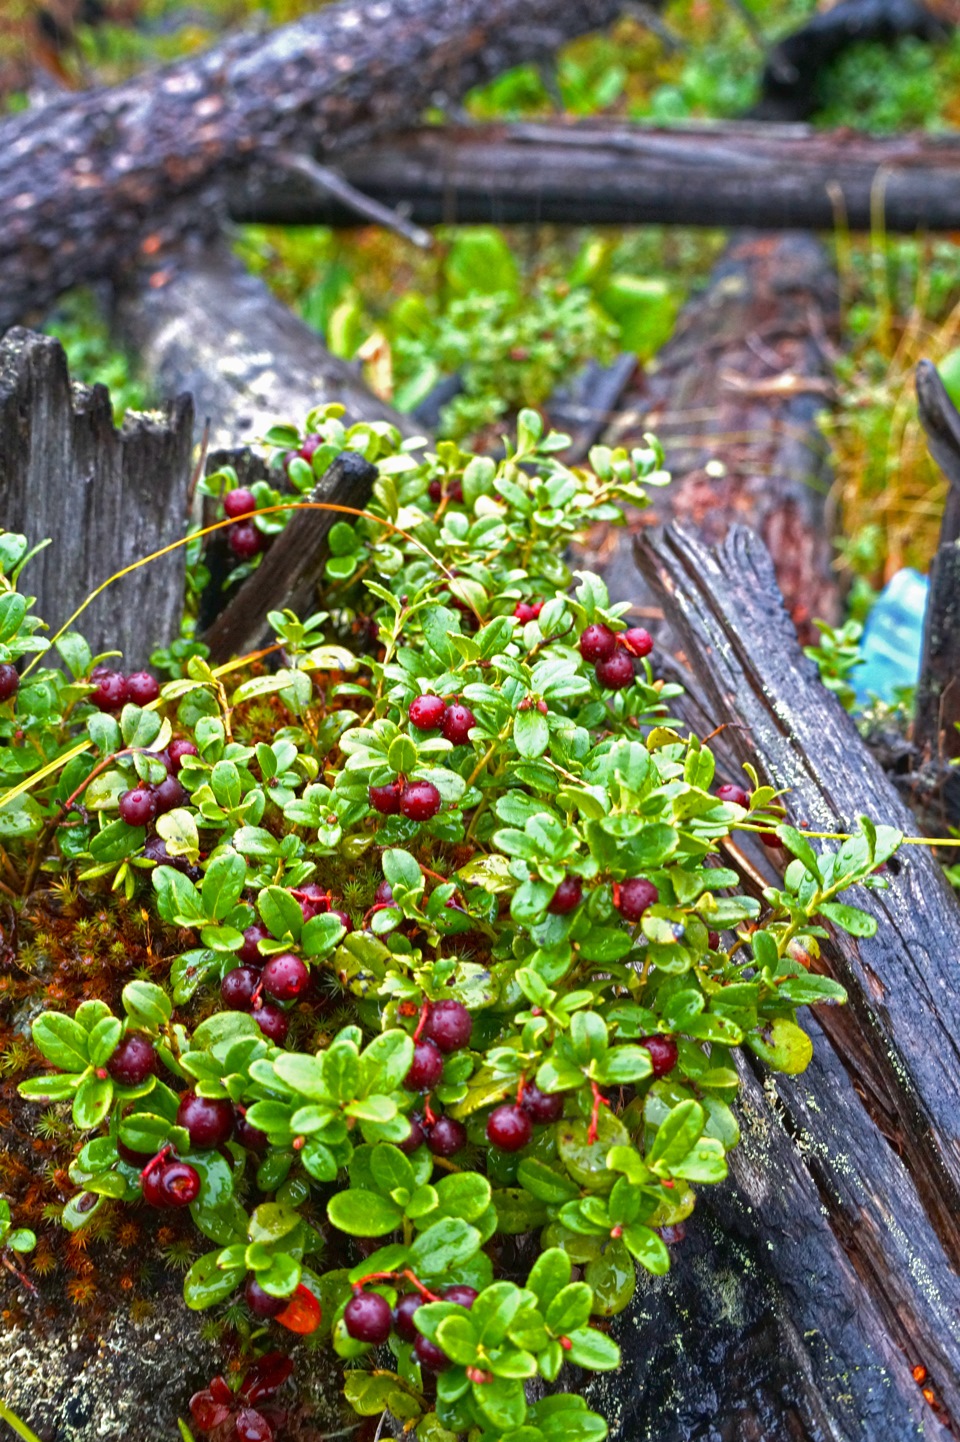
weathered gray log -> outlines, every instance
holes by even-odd
[[[919,415],[933,458],[949,482],[939,546],[931,566],[929,595],[925,617],[922,662],[917,688],[913,743],[921,753],[928,752],[932,761],[941,765],[960,756],[960,553],[960,416],[932,363],[923,359],[917,367],[916,382]]]
[[[642,1299],[615,1328],[636,1384],[626,1396],[613,1376],[590,1382],[589,1401],[616,1416],[616,1442],[720,1442],[733,1437],[769,1442],[894,1442],[951,1436],[960,1405],[960,1242],[955,1201],[960,1164],[953,966],[960,949],[960,910],[936,862],[921,848],[908,847],[886,893],[856,899],[880,920],[875,939],[834,938],[824,946],[824,966],[847,985],[851,1003],[809,1016],[814,1058],[802,1077],[767,1077],[757,1060],[742,1058],[741,1146],[731,1154],[731,1181],[703,1190],[668,1278],[646,1282]],[[712,742],[725,779],[739,779],[738,766],[749,758],[772,783],[791,787],[790,813],[823,829],[845,828],[862,812],[912,831],[911,818],[800,648],[775,584],[771,561],[757,537],[737,527],[715,553],[677,527],[638,541],[638,562],[691,668],[691,693],[671,707],[699,731],[725,726]],[[757,867],[776,877],[759,848],[742,876],[758,892]]]
[[[4,528],[25,533],[33,544],[49,539],[52,543],[30,562],[25,577],[40,614],[55,630],[98,585],[127,565],[179,539],[184,534],[191,467],[193,408],[185,395],[151,414],[128,414],[119,432],[114,426],[109,395],[104,387],[71,386],[62,345],[52,339],[14,328],[0,342],[0,514]],[[116,582],[82,614],[75,627],[88,637],[94,650],[120,649],[129,670],[144,665],[152,648],[168,643],[178,634],[183,602],[185,551],[181,548]]]
[[[685,306],[672,337],[621,403],[621,413],[602,438],[607,445],[642,445],[644,433],[652,431],[664,445],[673,483],[651,493],[651,509],[630,515],[629,526],[635,532],[655,523],[677,520],[699,527],[706,541],[721,542],[731,525],[746,521],[762,534],[773,556],[779,585],[804,643],[815,640],[814,618],[836,619],[839,603],[825,504],[829,483],[827,448],[816,419],[832,389],[829,337],[837,327],[836,279],[822,246],[811,236],[758,234],[737,237],[714,268],[708,286]],[[614,531],[593,538],[604,554],[607,579],[619,596],[636,604],[644,599],[644,587],[629,549]]]
[[[328,552],[327,539],[332,526],[347,517],[333,510],[297,510],[254,572],[203,635],[213,661],[222,661],[256,648],[265,636],[267,612],[289,608],[305,617],[315,605],[317,587]],[[303,499],[363,509],[368,502],[377,473],[376,468],[356,452],[345,451],[335,460],[312,493]]]
[[[425,129],[387,139],[339,157],[337,167],[350,185],[388,207],[399,207],[420,225],[451,223],[633,225],[653,223],[832,230],[840,217],[853,229],[870,230],[881,202],[887,230],[914,233],[917,228],[954,230],[960,227],[960,143],[954,135],[910,134],[880,137],[846,131],[834,134],[801,126],[730,122],[656,128],[600,119]],[[293,174],[279,175],[264,164],[231,188],[229,210],[238,221],[357,226],[357,214]]]
[[[72,285],[115,275],[136,256],[161,257],[186,235],[216,235],[226,210],[225,188],[261,156],[293,148],[327,155],[418,121],[424,109],[516,64],[551,55],[565,40],[616,19],[621,0],[346,0],[269,34],[246,32],[202,54],[109,89],[91,89],[0,123],[0,269],[4,275],[0,327],[20,319],[33,307],[41,309]]]
[[[413,425],[372,394],[354,368],[330,354],[320,337],[243,267],[224,244],[215,244],[198,257],[182,254],[168,261],[162,286],[131,283],[118,296],[114,319],[118,339],[138,355],[156,393],[166,396],[189,392],[193,397],[199,427],[209,420],[211,447],[252,445],[279,419],[300,423],[315,405],[338,401],[346,407],[349,421],[386,419],[411,435]]]

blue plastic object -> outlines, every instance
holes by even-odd
[[[868,704],[873,695],[887,702],[894,702],[896,688],[916,685],[921,659],[922,629],[929,585],[927,578],[910,568],[904,568],[893,576],[873,605],[866,622],[862,643],[863,663],[850,674],[860,707]]]

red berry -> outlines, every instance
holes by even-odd
[[[538,618],[544,604],[542,601],[534,604],[522,601],[517,603],[513,612],[513,616],[523,624],[525,624]]]
[[[277,1298],[266,1292],[259,1284],[253,1276],[248,1276],[244,1288],[244,1298],[248,1306],[255,1316],[263,1318],[270,1318],[282,1311],[287,1304],[287,1298]]]
[[[415,1043],[413,1060],[403,1083],[406,1089],[412,1091],[430,1091],[440,1080],[444,1067],[443,1055],[439,1048],[430,1040],[422,1040]]]
[[[308,463],[312,462],[313,457],[318,449],[323,445],[323,437],[315,433],[310,433],[304,439],[303,443],[296,453],[302,459]]]
[[[716,793],[717,798],[723,802],[736,805],[745,808],[749,808],[749,797],[747,793],[742,787],[732,784],[726,784],[718,787]]]
[[[275,1430],[268,1419],[259,1411],[253,1408],[244,1408],[238,1413],[234,1423],[234,1437],[237,1442],[275,1442],[276,1436]]]
[[[153,819],[157,812],[157,804],[153,789],[144,784],[120,794],[118,805],[120,818],[129,824],[135,826],[144,826]]]
[[[262,982],[264,991],[275,999],[282,1001],[291,1000],[300,995],[309,986],[310,972],[301,959],[292,953],[283,953],[274,956],[265,964],[262,974]]]
[[[127,697],[126,680],[122,673],[115,671],[105,671],[95,678],[98,683],[95,689],[88,698],[92,704],[102,711],[110,712],[119,709],[124,703]]]
[[[257,502],[252,492],[248,488],[239,487],[225,494],[223,501],[224,510],[227,517],[234,519],[247,515],[257,509]]]
[[[163,814],[183,805],[189,799],[188,794],[175,775],[168,775],[164,780],[153,788],[153,794],[156,807],[156,814]]]
[[[547,912],[554,915],[567,915],[579,905],[582,898],[582,880],[576,876],[567,876],[558,886],[547,908]]]
[[[432,819],[442,808],[442,799],[440,793],[435,785],[427,781],[419,781],[406,784],[401,796],[399,809],[402,815],[411,820],[422,822]]]
[[[603,623],[596,623],[586,627],[579,639],[579,648],[582,658],[591,663],[607,660],[614,655],[616,648],[616,637],[613,631]]]
[[[132,1032],[122,1039],[107,1063],[107,1070],[112,1078],[121,1085],[138,1086],[150,1075],[154,1072],[156,1059],[153,1045],[146,1036]]]
[[[251,521],[238,521],[229,528],[227,538],[230,549],[237,558],[243,561],[250,560],[260,552],[262,546],[263,538],[260,532]]]
[[[200,1192],[201,1182],[199,1174],[195,1168],[187,1163],[177,1161],[168,1163],[156,1169],[159,1174],[157,1188],[161,1200],[153,1204],[169,1207],[186,1207],[196,1200]],[[144,1189],[144,1199],[151,1200],[147,1195],[146,1179]],[[153,1179],[154,1173],[150,1173],[147,1180]]]
[[[469,732],[476,724],[476,718],[468,707],[458,702],[453,702],[446,706],[442,717],[441,730],[443,737],[454,745],[468,744]]]
[[[239,960],[246,965],[262,966],[265,959],[259,949],[259,942],[271,939],[271,935],[261,922],[254,922],[243,931],[243,942],[237,953]]]
[[[353,931],[353,923],[351,918],[344,910],[336,908],[331,908],[328,914],[339,920],[344,927],[346,932],[349,933]]]
[[[140,706],[145,706],[158,698],[160,693],[159,683],[153,675],[146,671],[139,671],[127,676],[126,681],[126,699],[133,704]]]
[[[368,798],[371,805],[378,813],[385,815],[394,815],[400,813],[403,784],[399,779],[392,782],[377,786],[369,786],[368,791]]]
[[[263,1152],[269,1144],[269,1140],[266,1134],[254,1126],[242,1115],[238,1115],[235,1123],[234,1138],[239,1144],[255,1152]]]
[[[708,948],[711,950],[715,950],[719,949],[721,942],[720,934],[717,931],[711,930],[708,933]]]
[[[645,878],[633,878],[620,883],[615,883],[613,890],[614,906],[627,921],[634,922],[639,921],[647,909],[659,900],[659,893],[655,885]]]
[[[143,1153],[135,1151],[118,1138],[116,1144],[118,1156],[129,1165],[136,1168],[138,1172],[142,1172],[151,1157],[152,1153]]]
[[[5,702],[16,694],[20,684],[20,677],[14,665],[4,662],[0,667],[0,702]]]
[[[662,1239],[668,1246],[679,1244],[685,1239],[686,1233],[686,1227],[683,1221],[671,1225],[667,1225],[656,1229]]]
[[[454,1119],[446,1116],[440,1116],[426,1130],[427,1145],[432,1154],[443,1157],[451,1157],[464,1148],[467,1142],[467,1133],[463,1125]]]
[[[351,1298],[344,1309],[344,1322],[348,1333],[354,1340],[369,1344],[380,1345],[387,1341],[391,1331],[393,1322],[392,1310],[385,1297],[376,1292],[360,1292]]]
[[[634,668],[630,656],[623,651],[618,651],[608,659],[596,662],[595,671],[597,682],[606,689],[617,690],[628,686],[634,681]]]
[[[432,694],[426,694],[415,698],[410,704],[409,711],[409,719],[413,725],[422,730],[432,730],[440,726],[447,705],[442,698]]]
[[[435,1044],[443,1054],[448,1054],[468,1046],[471,1038],[473,1023],[470,1013],[462,1003],[452,999],[438,1001],[431,1005],[423,1031],[423,1035]]]
[[[406,1155],[410,1155],[420,1147],[426,1140],[425,1132],[418,1117],[412,1116],[408,1118],[410,1126],[410,1134],[405,1140],[397,1144],[400,1150]]]
[[[253,1012],[254,1019],[265,1037],[276,1045],[281,1047],[289,1031],[289,1022],[285,1013],[279,1008],[269,1004],[264,1004]]]
[[[504,1151],[511,1152],[519,1151],[528,1145],[532,1137],[532,1123],[529,1116],[520,1106],[513,1104],[506,1104],[495,1109],[489,1117],[486,1128],[486,1135],[489,1142]]]
[[[658,1079],[668,1074],[676,1065],[678,1058],[678,1048],[674,1038],[656,1035],[652,1035],[640,1039],[639,1045],[646,1047],[650,1054],[653,1070],[653,1076]]]
[[[556,1122],[562,1117],[564,1109],[564,1093],[543,1093],[534,1083],[527,1083],[523,1089],[521,1105],[534,1122],[544,1124]]]
[[[260,970],[249,966],[241,965],[234,968],[225,975],[221,983],[220,993],[222,1003],[227,1010],[248,1011],[252,1009],[253,996],[260,979]]]
[[[325,889],[317,883],[309,883],[293,891],[293,895],[300,905],[304,921],[310,920],[317,915],[329,912],[329,896]]]
[[[391,905],[393,901],[392,885],[384,879],[378,886],[374,896],[374,904],[378,906]]]
[[[232,1135],[234,1124],[234,1112],[232,1103],[225,1098],[219,1099],[201,1097],[191,1091],[182,1096],[177,1110],[176,1123],[187,1130],[192,1148],[209,1149],[223,1145]]]
[[[437,1344],[420,1334],[417,1338],[414,1347],[414,1355],[421,1366],[432,1372],[439,1372],[447,1369],[451,1365],[450,1361]]]
[[[761,843],[766,847],[770,849],[781,849],[783,844],[776,833],[765,831],[758,833]]]
[[[418,1293],[408,1293],[398,1299],[393,1318],[395,1330],[402,1340],[409,1342],[414,1342],[418,1334],[413,1322],[413,1315],[423,1303]]]
[[[190,756],[195,756],[199,754],[197,746],[193,742],[186,739],[174,739],[169,744],[167,750],[174,773],[179,772],[184,759]]]
[[[460,1305],[468,1309],[472,1308],[474,1302],[479,1294],[477,1290],[465,1284],[456,1284],[444,1290],[442,1294],[442,1300]]]
[[[428,493],[429,499],[435,503],[439,503],[443,496],[442,482],[438,479],[433,479],[428,486]]]
[[[653,637],[644,628],[634,627],[627,630],[617,636],[618,643],[622,646],[634,657],[642,658],[650,654],[654,647]]]

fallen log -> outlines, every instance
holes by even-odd
[[[416,121],[424,109],[518,63],[551,55],[565,40],[617,18],[618,0],[389,0],[346,0],[269,34],[246,32],[202,54],[110,88],[95,88],[7,119],[0,126],[0,261],[5,281],[0,307],[0,328],[47,306],[68,287],[103,277],[113,278],[138,255],[160,257],[185,236],[216,235],[226,211],[225,188],[255,161],[292,148],[332,154]]]
[[[58,341],[13,328],[0,343],[0,515],[5,529],[26,534],[33,545],[54,538],[29,564],[30,591],[37,596],[37,611],[59,625],[110,575],[183,537],[187,513],[193,434],[193,406],[184,394],[155,413],[128,413],[121,430],[115,429],[108,390],[71,385],[65,353]],[[181,548],[116,582],[85,610],[77,625],[96,651],[121,649],[128,670],[144,666],[152,649],[178,636],[183,603],[185,551]]]
[[[924,642],[920,676],[918,681],[913,741],[920,752],[927,751],[934,763],[950,762],[960,755],[960,597],[960,416],[931,361],[921,361],[917,368],[916,383],[919,417],[926,433],[930,452],[950,484],[938,549],[931,566],[929,597],[924,625]]]
[[[817,964],[844,983],[851,998],[846,1009],[817,1009],[812,1064],[801,1077],[766,1077],[756,1061],[743,1066],[742,1145],[731,1157],[732,1182],[703,1196],[669,1278],[647,1283],[647,1294],[618,1330],[640,1383],[634,1395],[617,1398],[618,1438],[675,1442],[730,1435],[853,1442],[953,1435],[960,1403],[960,1235],[957,1202],[960,1179],[960,1099],[954,1042],[959,1016],[951,967],[960,950],[960,908],[935,859],[922,847],[908,847],[899,859],[888,889],[862,903],[880,924],[874,938],[830,937]],[[693,697],[673,706],[702,729],[707,718],[723,729],[713,742],[726,780],[748,759],[772,785],[789,786],[789,814],[822,830],[848,829],[861,812],[915,834],[911,816],[802,652],[778,593],[770,560],[757,536],[737,526],[715,553],[680,528],[642,537],[636,545],[639,568],[670,621],[695,680]],[[769,862],[732,853],[728,858],[757,889],[774,876]]]
[[[910,134],[880,137],[852,132],[823,132],[804,126],[732,122],[658,128],[599,120],[433,128],[415,131],[346,153],[336,163],[348,184],[386,207],[398,207],[417,224],[460,223],[617,225],[668,224],[832,230],[840,219],[854,229],[869,230],[881,208],[887,230],[914,233],[918,228],[955,230],[960,226],[960,143],[954,135]],[[263,166],[231,187],[228,200],[231,217],[242,222],[357,226],[357,213],[295,174]]]
[[[840,607],[825,509],[828,486],[827,447],[817,425],[817,415],[832,392],[829,337],[837,325],[835,278],[821,244],[813,237],[760,235],[736,238],[718,263],[706,288],[685,306],[673,336],[624,400],[620,414],[603,435],[606,445],[641,446],[646,432],[653,432],[664,446],[673,483],[651,493],[651,509],[630,515],[627,523],[634,533],[656,523],[677,520],[699,527],[706,542],[719,543],[736,522],[751,524],[766,540],[789,611],[805,643],[815,640],[814,618],[835,619]],[[620,531],[609,529],[593,536],[611,590],[636,604],[644,600],[645,588]]]

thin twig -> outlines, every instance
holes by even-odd
[[[372,223],[393,231],[421,249],[428,250],[433,247],[433,238],[428,231],[408,221],[392,208],[383,205],[358,190],[335,171],[307,156],[284,150],[277,153],[275,158],[283,167],[302,176],[316,188],[328,194]]]

